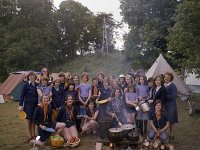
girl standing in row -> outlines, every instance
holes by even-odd
[[[148,122],[150,115],[149,117],[149,112],[143,112],[141,109],[138,111],[137,112],[136,118],[137,122],[136,124],[137,126],[140,130],[141,134],[145,136],[146,135],[147,127],[147,120]],[[139,104],[142,101],[146,101],[149,97],[149,89],[147,85],[147,80],[145,76],[140,76],[140,82],[137,86],[137,93],[139,97]]]
[[[125,95],[126,102],[127,106],[128,116],[128,123],[135,124],[135,116],[136,112],[135,107],[137,106],[138,100],[138,94],[136,92],[136,86],[132,84],[131,84],[129,85],[128,85],[127,89],[127,93]]]
[[[28,82],[23,86],[20,98],[19,105],[19,111],[23,111],[24,110],[26,114],[26,126],[28,137],[28,138],[25,142],[25,143],[29,143],[29,141],[35,138],[35,124],[33,120],[33,116],[35,108],[37,107],[38,101],[37,85],[37,83],[35,81],[37,77],[35,73],[31,71],[27,76]]]

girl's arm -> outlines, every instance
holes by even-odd
[[[19,110],[22,111],[23,110],[23,106],[24,100],[26,93],[26,83],[23,87],[20,97],[19,104]]]
[[[124,93],[127,93],[128,90],[127,86],[124,90]]]
[[[116,114],[111,111],[113,110],[112,107],[111,102],[109,102],[107,107],[106,114],[110,116],[112,116],[112,118],[115,118],[116,116]]]
[[[165,131],[169,129],[169,121],[167,121],[165,127],[158,131],[161,132]]]
[[[78,93],[79,100],[84,106],[85,103],[82,99],[80,95],[80,89]]]
[[[153,122],[153,120],[149,120],[150,127],[157,133],[158,133],[158,131],[154,125]]]
[[[41,97],[43,94],[41,90],[39,89],[37,89],[38,96]]]
[[[133,106],[132,102],[130,102],[127,96],[125,98],[126,104]]]
[[[86,103],[86,105],[91,98],[92,92],[92,91],[90,88],[89,92],[88,99],[87,97]]]
[[[91,119],[92,120],[97,120],[98,114],[99,114],[99,110],[97,110],[94,115]]]
[[[50,98],[51,98],[53,94],[52,95],[52,90],[51,90],[48,95],[49,97]]]
[[[95,104],[97,104],[99,100],[101,95],[101,91],[99,90],[98,98],[97,98],[95,102],[97,103]]]

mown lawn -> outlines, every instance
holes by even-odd
[[[1,124],[0,133],[0,149],[3,150],[27,150],[29,149],[33,146],[29,144],[23,144],[26,139],[25,120],[20,120],[18,116],[18,102],[7,102],[4,104],[0,104],[0,126]],[[177,124],[177,130],[175,138],[175,141],[171,144],[174,144],[176,150],[200,150],[200,117],[196,116],[192,117],[188,115],[188,111],[184,109],[188,107],[188,106],[186,102],[182,102],[178,99],[179,120],[179,124]],[[81,145],[76,149],[81,150],[95,150],[95,142],[92,138],[88,136],[83,136],[85,137],[81,137]],[[64,149],[65,148],[60,148],[60,150]]]

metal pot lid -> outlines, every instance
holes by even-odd
[[[122,132],[124,130],[121,128],[110,128],[109,131],[112,132]]]
[[[135,125],[131,124],[123,124],[121,128],[124,130],[127,130],[135,128]]]

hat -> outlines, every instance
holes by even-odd
[[[125,78],[125,75],[121,74],[120,73],[119,78]]]

